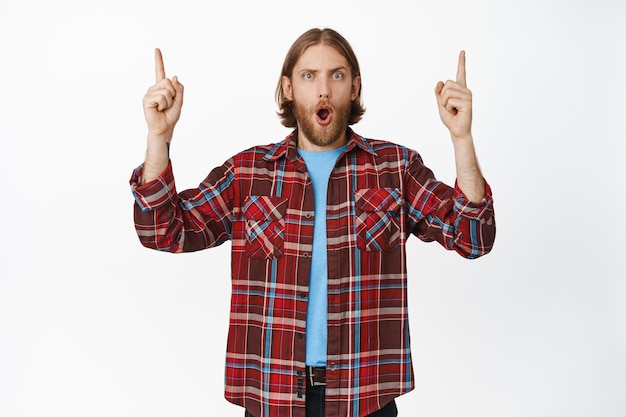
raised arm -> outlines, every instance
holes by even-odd
[[[148,89],[143,100],[144,115],[148,126],[147,149],[141,182],[146,183],[156,179],[164,171],[168,164],[169,158],[168,148],[173,136],[173,130],[180,116],[183,102],[184,87],[175,75],[171,80],[166,77],[161,51],[157,48],[155,52],[155,67],[156,83]]]
[[[467,87],[466,78],[465,51],[460,51],[457,70],[456,81],[449,80],[445,82],[439,81],[435,88],[435,92],[440,116],[443,123],[450,131],[454,149],[458,185],[468,199],[474,202],[478,202],[485,196],[485,183],[476,157],[471,129],[472,117],[472,93]]]

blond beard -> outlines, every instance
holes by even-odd
[[[334,143],[344,134],[347,128],[351,109],[351,102],[337,106],[332,105],[326,101],[320,101],[313,109],[307,109],[301,105],[294,99],[293,103],[294,109],[294,114],[298,124],[298,127],[303,135],[313,144],[320,147],[324,147]],[[326,126],[321,126],[316,123],[311,116],[315,116],[317,108],[323,104],[331,107],[332,113],[332,119],[330,124]]]

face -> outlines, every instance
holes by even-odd
[[[337,148],[345,144],[346,139],[345,135],[348,123],[352,101],[357,98],[361,79],[357,77],[353,80],[347,61],[334,47],[326,45],[315,45],[306,49],[297,61],[293,71],[291,79],[287,77],[282,78],[283,91],[288,99],[293,101],[294,112],[298,125],[298,147],[307,150],[327,150]]]

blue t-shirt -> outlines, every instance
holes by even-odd
[[[326,213],[327,193],[329,177],[340,154],[346,149],[347,144],[340,148],[321,152],[298,150],[306,164],[308,172],[313,184],[315,207],[313,242],[309,291],[309,298],[306,323],[306,364],[310,366],[326,366],[327,346],[327,331],[328,275],[327,254]]]

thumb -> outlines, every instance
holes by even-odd
[[[177,76],[172,77],[172,84],[176,92],[176,96],[173,98],[182,106],[183,101],[184,89],[184,85],[180,83]]]
[[[434,90],[438,104],[439,103],[441,102],[441,93],[443,89],[444,85],[445,84],[441,81],[439,81],[436,86]]]
[[[444,86],[444,83],[441,81],[439,81],[436,86],[435,89],[435,93],[438,97],[440,95],[442,90]]]

